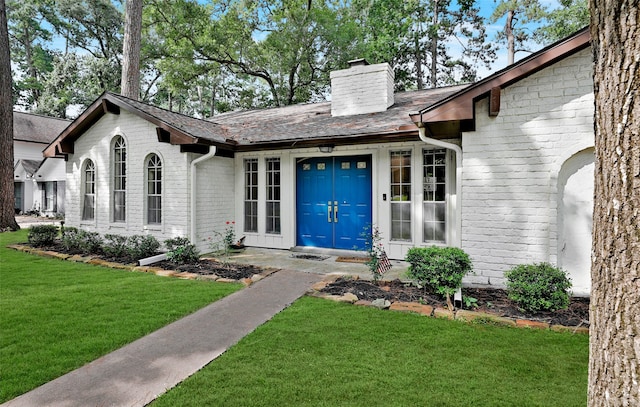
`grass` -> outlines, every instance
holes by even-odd
[[[154,402],[152,407],[217,405],[232,406],[474,406],[584,406],[586,402],[588,354],[588,336],[449,321],[335,303],[317,298],[304,297],[263,325],[205,368]]]
[[[4,402],[135,340],[212,302],[241,288],[240,284],[226,284],[161,277],[149,274],[116,270],[31,255],[5,248],[8,244],[26,241],[27,230],[0,234],[0,371],[2,384],[0,388],[0,402]]]

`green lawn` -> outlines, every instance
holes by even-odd
[[[586,402],[588,356],[588,336],[554,332],[464,323],[340,304],[321,299],[305,297],[248,336],[204,369],[154,402],[152,407],[173,406],[502,406],[584,406]]]
[[[114,270],[95,266],[39,257],[5,248],[7,244],[26,241],[27,230],[13,233],[0,233],[0,402],[4,402],[93,360],[241,288],[240,284],[227,284],[160,277],[150,274]]]

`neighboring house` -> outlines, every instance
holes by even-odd
[[[14,146],[14,183],[15,203],[14,207],[17,213],[38,213],[45,216],[53,216],[64,213],[65,176],[66,177],[64,160],[57,158],[44,158],[43,151],[71,122],[67,120],[20,112],[13,112]]]
[[[369,65],[358,60],[348,69],[332,73],[331,102],[222,114],[208,121],[191,118],[106,92],[46,148],[46,157],[67,157],[66,223],[102,233],[129,234],[150,233],[161,239],[187,235],[202,251],[232,220],[237,236],[245,236],[245,245],[282,249],[299,248],[364,249],[363,230],[372,223],[378,227],[389,258],[400,259],[414,246],[445,245],[461,247],[471,255],[476,271],[465,283],[504,286],[503,272],[515,264],[548,261],[569,269],[579,294],[588,294],[587,237],[580,235],[590,223],[590,193],[593,176],[593,95],[588,31],[581,31],[475,84],[393,94],[393,70],[386,64]]]

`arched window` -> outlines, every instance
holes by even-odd
[[[159,157],[155,154],[151,154],[146,161],[146,170],[147,186],[146,190],[147,200],[147,224],[160,224],[162,219],[162,200],[161,196],[162,190],[162,163]]]
[[[126,222],[126,144],[124,138],[118,135],[114,141],[113,148],[113,222]]]
[[[85,163],[82,176],[83,176],[83,186],[84,192],[83,203],[82,220],[93,220],[95,216],[95,196],[96,174],[96,170],[94,162],[88,158]]]

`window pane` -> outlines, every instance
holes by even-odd
[[[124,140],[120,135],[114,140],[113,159],[113,172],[114,176],[113,183],[113,218],[114,222],[121,222],[125,221],[125,215],[126,211],[125,202],[126,178],[126,145]]]
[[[258,159],[245,159],[244,162],[245,174],[244,178],[245,180],[245,184],[244,188],[245,192],[244,215],[244,232],[258,232],[257,224],[258,182]]]
[[[266,233],[275,234],[280,234],[280,158],[266,158],[267,178],[267,182],[266,223]]]
[[[409,150],[391,152],[390,158],[391,168],[390,167],[391,183],[390,187],[391,195],[391,221],[392,227],[391,240],[411,240],[411,151]]]
[[[423,241],[428,242],[446,242],[446,150],[438,149],[440,150],[423,150],[423,167],[424,181],[423,188],[424,192],[423,199],[423,218],[424,222],[423,227]]]

